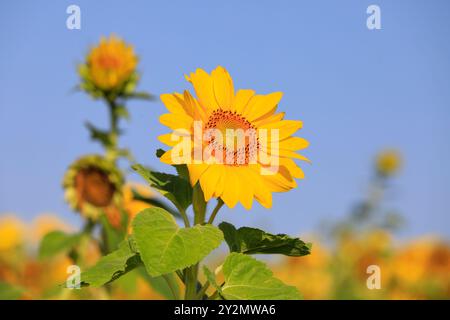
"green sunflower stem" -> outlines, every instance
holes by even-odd
[[[114,162],[115,162],[117,158],[118,138],[119,134],[118,123],[117,109],[117,105],[114,99],[107,99],[108,109],[109,107],[110,123],[110,141],[111,145],[107,147],[106,153],[108,158],[109,158]]]
[[[180,300],[180,298],[176,283],[173,277],[172,277],[168,275],[163,275],[163,277],[166,281],[170,289],[175,300]]]
[[[193,202],[194,218],[194,225],[199,224],[203,224],[205,220],[206,212],[206,208],[207,204],[205,200],[204,195],[199,183],[198,183],[194,186],[193,191],[193,199],[192,204]]]
[[[208,289],[210,285],[209,281],[206,281],[205,283],[200,289],[198,293],[196,298],[199,300],[201,300],[205,297],[207,289]]]
[[[218,199],[216,206],[213,210],[209,219],[207,223],[210,224],[212,224],[214,221],[217,214],[221,208],[224,204],[223,200],[219,198]]]
[[[194,225],[201,224],[205,223],[206,210],[207,204],[205,200],[204,195],[199,183],[194,186],[193,193],[193,199],[192,199],[194,214]],[[198,295],[197,292],[198,274],[198,270],[199,264],[194,265],[185,269],[185,300],[196,300]]]
[[[196,300],[197,298],[197,286],[198,268],[198,264],[195,265],[190,267],[186,269],[185,274],[185,300]]]

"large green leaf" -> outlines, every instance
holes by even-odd
[[[147,181],[150,185],[152,187],[159,191],[162,195],[168,199],[180,210],[185,211],[189,207],[192,202],[192,188],[189,182],[185,179],[175,175],[157,172],[155,172],[141,165],[137,164],[132,166],[133,169]]]
[[[223,239],[223,234],[217,227],[210,225],[196,225],[191,228],[179,228],[173,216],[163,209],[154,207],[146,209],[140,212],[133,220],[133,236],[136,247],[139,252],[148,272],[152,276],[157,276],[170,273],[187,267],[195,264],[204,258],[213,250],[219,246]]]
[[[88,285],[96,287],[101,286],[114,280],[126,273],[132,270],[141,264],[139,256],[133,249],[129,241],[125,239],[119,246],[117,250],[101,258],[96,265],[81,274],[81,285],[84,286]]]
[[[237,229],[231,224],[223,221],[219,226],[223,233],[231,252],[238,252],[248,254],[282,254],[288,256],[302,256],[310,254],[311,245],[304,242],[298,238],[292,238],[285,234],[271,234],[256,228],[242,227]]]
[[[82,236],[81,234],[68,234],[64,232],[60,231],[53,231],[46,234],[42,240],[40,244],[39,251],[39,258],[42,259],[48,258],[60,253],[68,251],[78,244]]]
[[[225,282],[223,286],[218,286],[211,271],[204,267],[205,274],[210,282],[218,291],[222,297],[228,300],[295,300],[302,299],[296,287],[285,285],[281,280],[274,278],[271,270],[263,263],[247,255],[240,253],[231,253],[226,259],[223,265],[222,270]]]

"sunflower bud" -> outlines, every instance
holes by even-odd
[[[98,97],[113,94],[117,96],[133,92],[139,77],[136,70],[138,59],[134,52],[133,47],[127,44],[121,39],[112,35],[108,38],[102,38],[97,46],[92,48],[88,54],[85,63],[81,64],[78,70],[82,80],[81,88],[95,97]]]

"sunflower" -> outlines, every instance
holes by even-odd
[[[398,172],[402,165],[402,161],[400,153],[396,150],[392,149],[388,149],[381,152],[377,155],[376,160],[376,169],[379,175],[385,177],[392,176]]]
[[[174,132],[160,136],[159,140],[173,148],[161,156],[161,162],[172,164],[180,164],[177,153],[180,145],[180,140],[184,141],[181,153],[189,171],[191,185],[199,183],[203,191],[206,202],[213,198],[220,198],[230,207],[234,207],[239,201],[246,209],[250,209],[254,198],[266,208],[270,208],[272,204],[272,192],[287,192],[297,186],[295,178],[304,179],[304,173],[292,159],[309,160],[295,151],[307,148],[308,143],[305,139],[291,136],[302,127],[302,121],[284,120],[284,113],[277,113],[277,106],[282,97],[282,92],[277,92],[265,95],[258,95],[252,90],[239,90],[235,92],[232,78],[224,68],[219,66],[209,74],[200,68],[185,78],[195,87],[196,99],[188,92],[161,95],[161,99],[170,113],[160,116],[160,122]],[[205,133],[211,130],[222,133],[228,137],[229,130],[246,132],[253,130],[257,139],[250,139],[248,134],[235,148],[235,135],[231,144],[215,137],[205,138],[202,134],[200,141],[195,131],[199,129]],[[210,150],[212,145],[214,150],[198,161],[197,150]],[[271,162],[266,161],[268,157],[277,163],[275,172]],[[260,155],[256,160],[253,155]],[[227,161],[223,161],[224,156]]]
[[[73,209],[78,211],[85,217],[96,221],[102,213],[110,211],[114,207],[120,206],[122,199],[121,189],[123,184],[123,178],[121,172],[110,162],[101,156],[97,155],[89,155],[76,160],[69,168],[65,174],[63,181],[63,186],[65,190],[65,199]]]
[[[108,38],[102,37],[98,46],[91,49],[87,56],[85,63],[79,66],[79,72],[83,80],[82,87],[90,92],[98,90],[103,91],[124,91],[126,86],[134,86],[137,80],[136,66],[139,60],[135,54],[132,46],[128,45],[122,40],[113,35]]]

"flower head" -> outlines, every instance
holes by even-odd
[[[277,106],[282,96],[281,91],[265,95],[258,95],[252,90],[239,90],[235,92],[232,78],[224,68],[219,66],[209,74],[200,68],[185,78],[193,85],[196,94],[194,98],[187,90],[183,93],[163,94],[161,99],[170,113],[160,116],[160,122],[173,130],[173,134],[160,135],[159,140],[172,148],[161,157],[161,161],[170,164],[187,163],[192,186],[199,182],[207,201],[213,197],[222,199],[229,207],[234,207],[239,201],[246,209],[250,209],[254,198],[267,208],[272,206],[272,192],[285,192],[297,186],[295,178],[304,178],[303,172],[292,159],[309,160],[295,151],[307,148],[308,143],[305,139],[291,136],[302,127],[302,121],[284,120],[284,113],[277,113]]]
[[[123,179],[122,175],[112,163],[99,155],[89,155],[81,158],[76,161],[70,166],[65,175],[63,181],[63,186],[65,190],[65,199],[73,209],[79,211],[84,217],[95,220],[103,213],[113,207],[120,205],[122,200],[121,190],[123,183]]]
[[[80,65],[79,70],[81,76],[83,80],[83,88],[90,92],[101,91],[112,91],[121,92],[125,90],[128,85],[134,87],[137,80],[136,68],[138,59],[134,52],[133,47],[127,44],[122,40],[113,35],[108,38],[102,37],[99,44],[88,53],[85,64]]]
[[[399,152],[395,150],[386,150],[380,153],[379,153],[376,159],[376,168],[378,173],[382,176],[388,177],[393,175],[397,173],[401,166],[402,162],[401,156]]]

